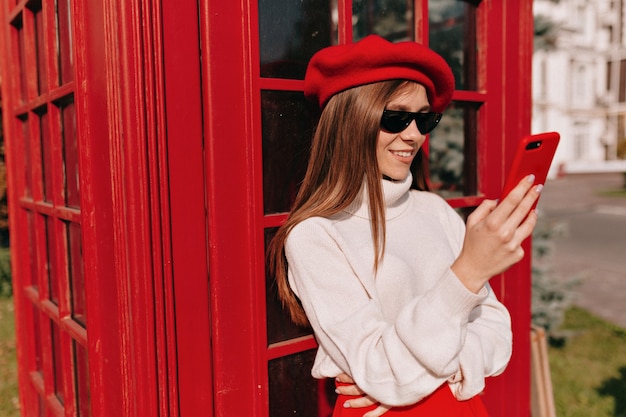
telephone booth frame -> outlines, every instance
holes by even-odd
[[[273,369],[301,369],[316,348],[313,336],[304,334],[273,342],[268,336],[268,300],[264,257],[266,237],[287,217],[286,212],[266,213],[263,192],[273,185],[264,182],[263,105],[268,91],[302,94],[302,78],[264,76],[260,63],[261,8],[259,1],[200,0],[196,2],[89,0],[2,0],[0,7],[0,64],[9,189],[10,224],[21,416],[231,416],[284,417],[277,411],[315,402],[314,416],[326,416],[330,406],[323,382],[305,381],[301,373],[277,382]],[[478,138],[472,145],[475,162],[463,177],[476,188],[473,194],[449,197],[450,205],[463,211],[498,195],[517,139],[530,131],[530,83],[532,47],[532,1],[465,0],[475,17],[473,29],[480,45],[468,58],[476,65],[476,87],[455,90],[454,101],[480,108],[474,121]],[[514,356],[505,374],[489,380],[484,397],[492,417],[527,417],[530,413],[530,261],[528,257],[491,283],[513,316]],[[345,43],[353,39],[353,8],[357,0],[334,0],[335,42]],[[411,0],[410,38],[429,41],[429,1]],[[275,408],[277,389],[289,394],[291,403]]]

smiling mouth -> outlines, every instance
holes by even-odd
[[[391,151],[391,153],[397,156],[405,158],[411,157],[413,154],[413,152],[411,151]]]

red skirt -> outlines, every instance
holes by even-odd
[[[485,417],[489,417],[481,399],[478,395],[468,400],[460,401],[454,397],[447,383],[444,383],[432,394],[413,405],[401,407],[394,407],[387,412],[381,417]],[[362,417],[365,412],[375,409],[377,405],[361,408],[344,408],[343,403],[347,400],[354,397],[342,395],[338,395],[337,401],[335,405],[332,417]]]

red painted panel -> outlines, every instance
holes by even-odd
[[[113,239],[113,223],[111,206],[112,196],[108,136],[109,124],[106,99],[107,81],[104,69],[107,65],[105,53],[104,9],[102,3],[94,4],[86,0],[76,0],[72,2],[74,19],[76,78],[84,81],[77,85],[76,99],[77,126],[80,159],[79,172],[81,177],[83,245],[85,284],[86,310],[89,321],[88,353],[90,374],[91,408],[92,417],[123,416],[123,393],[120,389],[123,385],[119,365],[122,358],[119,336],[120,326],[116,289],[113,283],[115,275],[115,263]]]
[[[26,152],[18,139],[23,131],[14,120],[15,116],[11,110],[17,105],[20,81],[15,79],[15,72],[10,70],[7,65],[0,65],[3,127],[8,186],[7,190],[9,207],[9,226],[12,234],[11,257],[14,260],[29,254],[29,242],[28,219],[25,211],[19,210],[16,203],[20,197],[19,191],[24,192],[27,183],[23,161]],[[34,312],[22,286],[15,279],[20,276],[24,283],[32,282],[30,267],[32,262],[17,263],[12,261],[12,271],[14,279],[14,296],[18,374],[20,389],[20,408],[23,413],[39,411],[34,409],[37,399],[37,392],[30,382],[29,369],[35,368],[36,364],[34,344],[27,344],[22,342],[35,333]],[[0,56],[4,62],[21,62],[17,53],[18,43],[14,28],[9,24],[9,5],[3,1],[0,5]]]
[[[163,43],[167,130],[167,156],[169,163],[169,199],[171,210],[172,258],[176,312],[176,320],[179,411],[180,417],[193,417],[199,414],[208,417],[213,416],[213,397],[210,310],[206,229],[204,151],[200,50],[199,38],[198,5],[194,2],[163,2]]]
[[[489,99],[486,105],[494,113],[486,122],[488,143],[483,146],[482,170],[480,177],[485,179],[485,190],[491,198],[499,195],[516,144],[520,137],[530,131],[530,113],[531,109],[530,82],[532,50],[532,1],[509,2],[489,1],[483,6],[489,8],[490,13],[480,24],[486,35],[493,40],[485,53],[487,62],[485,82]],[[499,278],[492,279],[492,285],[511,313],[514,336],[512,360],[504,374],[489,381],[485,398],[488,408],[494,417],[527,417],[530,413],[530,300],[531,282],[530,255]],[[504,30],[504,28],[515,28],[518,30]],[[530,249],[526,246],[526,252],[530,254]],[[498,161],[495,165],[488,161]]]
[[[252,129],[259,126],[259,99],[255,83],[259,58],[253,59],[257,34],[252,28],[256,28],[248,2],[231,2],[212,0],[201,4],[201,43],[204,73],[203,82],[206,164],[209,254],[209,271],[214,371],[214,408],[216,416],[254,415],[261,417],[267,415],[267,365],[264,359],[265,344],[264,307],[264,267],[262,217],[260,146],[259,133]]]

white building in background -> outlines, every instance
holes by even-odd
[[[532,132],[539,132],[555,130],[561,133],[561,140],[553,165],[552,175],[562,173],[617,171],[626,172],[626,129],[626,0],[534,0],[534,10],[537,36],[533,61],[533,105]],[[547,20],[552,29],[541,33]]]

